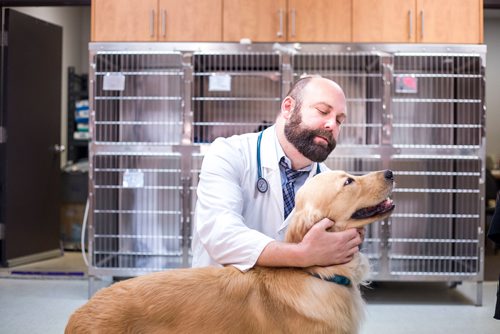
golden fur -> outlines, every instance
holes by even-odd
[[[356,333],[363,316],[363,302],[358,286],[368,277],[369,265],[365,256],[359,253],[349,263],[327,267],[295,268],[274,268],[256,267],[244,273],[231,266],[220,268],[211,267],[169,270],[142,276],[120,282],[100,291],[70,317],[65,333],[228,333]],[[386,218],[392,210],[364,219],[350,219],[356,210],[377,205],[391,193],[393,182],[385,177],[383,171],[375,172],[362,176],[353,176],[341,171],[322,172],[305,184],[297,194],[295,214],[286,234],[286,242],[299,242],[314,223],[326,216],[335,221],[334,230],[358,227]],[[327,277],[334,275],[343,275],[351,279],[352,285],[346,286],[322,280],[311,275],[312,272]],[[346,185],[347,178],[351,178],[355,181]]]

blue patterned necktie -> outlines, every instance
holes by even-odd
[[[288,167],[284,157],[280,161],[280,165],[284,168],[286,176],[286,180],[285,184],[282,189],[283,193],[284,207],[284,218],[286,219],[294,207],[295,203],[294,199],[295,195],[294,190],[294,183],[296,179],[302,175],[308,172],[302,171],[296,171]]]

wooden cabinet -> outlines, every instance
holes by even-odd
[[[353,0],[352,4],[353,10],[353,41],[360,42],[386,42],[405,43],[416,42],[415,25],[415,0]]]
[[[286,41],[286,22],[287,0],[278,0],[274,1],[264,0],[225,0],[223,7],[223,41],[236,42],[244,38],[248,38],[253,42]]]
[[[296,41],[319,42],[351,42],[351,28],[352,24],[351,19],[351,0],[317,0],[313,1],[297,0],[288,0],[288,41],[294,42]]]
[[[424,43],[483,43],[483,1],[475,0],[417,0],[417,41]]]
[[[222,0],[186,0],[182,1],[170,0],[92,0],[92,41],[112,41],[129,42],[138,41],[142,42],[153,41],[221,41],[222,29]]]
[[[181,1],[177,0],[159,0],[159,18],[158,22],[159,26],[158,31],[160,41],[200,41],[213,42],[222,40],[222,0],[185,0]]]
[[[141,42],[158,41],[185,42],[238,42],[245,37],[254,42],[309,42],[344,43],[348,42],[389,43],[455,43],[472,44],[483,43],[483,0],[300,0],[116,0],[92,0],[92,41]]]
[[[360,42],[409,43],[483,43],[483,23],[482,0],[352,0],[353,20],[353,42]]]
[[[156,27],[158,0],[144,0],[140,1],[132,0],[93,0],[91,4],[91,18],[92,22],[91,41],[155,41],[157,38]]]
[[[254,42],[292,41],[315,42],[351,42],[351,0],[278,0],[274,1],[264,0],[225,0],[223,8],[223,41],[232,42],[239,41],[243,38],[247,38]]]

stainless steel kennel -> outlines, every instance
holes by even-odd
[[[110,276],[135,276],[151,271],[188,266],[190,259],[191,222],[196,198],[197,177],[205,148],[217,137],[259,130],[273,122],[291,82],[305,74],[318,74],[335,80],[344,88],[348,101],[348,119],[341,133],[339,144],[327,161],[329,167],[356,173],[388,168],[394,171],[398,183],[393,195],[397,206],[392,218],[369,226],[364,248],[373,263],[373,280],[477,282],[477,304],[481,303],[481,285],[483,281],[485,109],[484,84],[486,46],[446,45],[287,44],[169,43],[92,43],[90,47],[91,142],[90,155],[89,277]]]

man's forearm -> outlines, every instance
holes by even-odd
[[[264,249],[257,260],[256,265],[270,267],[303,267],[307,265],[305,262],[304,255],[301,247],[297,244],[288,243],[273,241],[268,244]]]

